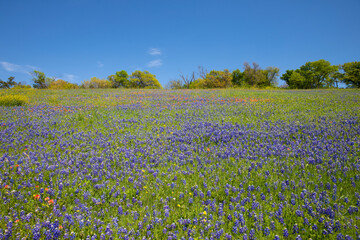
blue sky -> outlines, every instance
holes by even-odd
[[[95,76],[103,79],[119,70],[126,70],[129,74],[136,70],[147,70],[155,75],[163,86],[171,80],[178,78],[179,73],[189,74],[201,65],[208,70],[243,69],[243,62],[256,62],[263,68],[270,66],[280,67],[281,73],[288,69],[296,69],[308,61],[324,59],[336,64],[360,60],[360,0],[335,1],[331,0],[290,0],[279,1],[257,0],[253,1],[207,0],[126,0],[64,0],[60,1],[50,0],[0,0],[0,79],[5,80],[10,76],[15,76],[15,80],[32,84],[31,76],[27,73],[36,69],[42,71],[48,76],[53,76],[77,83]]]

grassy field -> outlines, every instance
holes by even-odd
[[[181,91],[159,90],[16,90],[0,91],[0,97],[11,94],[27,96],[29,104],[17,107],[0,107],[0,192],[2,200],[0,204],[0,239],[310,239],[360,239],[360,213],[360,91],[341,90],[284,91],[278,90],[185,90]]]

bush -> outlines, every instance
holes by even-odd
[[[20,84],[15,86],[11,89],[30,89],[33,88],[29,85],[24,85]]]
[[[0,96],[0,106],[21,106],[26,104],[27,102],[28,104],[28,98],[24,96],[20,95],[7,95],[3,96]]]
[[[79,88],[77,84],[73,84],[63,80],[59,79],[53,82],[49,85],[49,89],[75,89]]]
[[[92,80],[86,80],[82,83],[81,87],[86,89],[93,88],[111,88],[112,86],[112,85],[111,81],[103,79],[99,79],[99,78],[94,77],[90,79]]]

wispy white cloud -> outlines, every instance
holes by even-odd
[[[29,65],[20,65],[7,62],[4,61],[0,62],[0,63],[0,64],[2,67],[4,69],[9,72],[20,72],[30,74],[30,72],[36,70],[34,69],[38,69],[36,67]]]
[[[146,65],[149,67],[158,67],[162,65],[163,64],[161,59],[158,59],[151,61]]]
[[[65,73],[62,75],[62,79],[66,81],[70,81],[69,82],[73,81],[77,79],[77,76],[72,74]]]
[[[148,52],[150,55],[161,55],[162,54],[160,49],[154,48],[150,48]]]
[[[104,66],[104,64],[100,61],[97,62],[99,68],[103,68]]]

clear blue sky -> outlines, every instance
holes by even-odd
[[[331,0],[290,0],[279,1],[259,0],[255,1],[203,0],[72,0],[0,0],[0,79],[5,80],[10,76],[15,76],[15,81],[22,81],[32,84],[31,77],[28,72],[36,69],[44,72],[48,76],[54,76],[73,82],[79,83],[94,76],[104,78],[121,70],[126,70],[129,74],[136,70],[147,70],[154,74],[163,86],[169,81],[178,77],[179,73],[189,74],[201,65],[210,70],[243,69],[243,62],[257,62],[263,68],[270,66],[280,67],[281,73],[288,69],[295,69],[307,62],[324,59],[336,64],[360,60],[360,0],[335,1]]]

